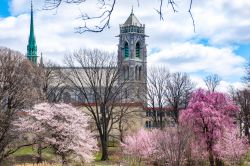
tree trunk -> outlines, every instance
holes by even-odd
[[[4,158],[4,157],[1,156],[0,159],[0,164],[1,166]]]
[[[103,161],[108,160],[108,139],[107,135],[103,135],[105,136],[102,136],[101,141],[102,151],[102,155],[101,160]]]
[[[124,131],[120,130],[120,141],[123,142],[123,132]]]
[[[67,166],[67,162],[65,154],[61,154],[62,164],[62,166]]]
[[[163,130],[163,111],[161,109],[160,114],[160,129]]]
[[[209,151],[209,158],[210,166],[215,166],[214,159],[214,157],[211,151]]]
[[[214,162],[216,162],[216,166],[223,166],[224,165],[221,159],[217,158],[216,157],[216,161]]]
[[[247,138],[248,138],[248,142],[250,143],[250,139],[249,126],[247,121],[245,124],[244,122],[244,133]]]
[[[123,131],[121,121],[120,119],[119,123],[119,127],[120,137],[120,141],[123,142]]]
[[[37,157],[37,163],[42,163],[42,148],[40,140],[38,143],[37,152],[38,156]]]

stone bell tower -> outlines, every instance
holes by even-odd
[[[145,34],[145,25],[140,23],[134,14],[132,9],[130,16],[127,19],[124,24],[120,25],[120,29],[118,51],[118,66],[122,74],[120,80],[121,82],[126,81],[126,85],[124,93],[126,98],[130,99],[133,102],[141,102],[145,103],[146,99],[147,85],[147,52],[145,40],[146,35]]]

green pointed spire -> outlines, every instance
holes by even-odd
[[[37,64],[37,47],[35,38],[34,29],[33,14],[33,7],[32,0],[31,1],[31,13],[30,28],[29,40],[27,48],[27,58],[32,62],[35,64]]]

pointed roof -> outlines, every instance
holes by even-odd
[[[124,26],[136,25],[137,26],[142,26],[142,25],[134,14],[133,12],[133,8],[132,8],[130,16],[129,16],[123,25]]]
[[[42,52],[41,55],[40,60],[39,67],[42,67],[43,69],[44,65],[43,59]]]
[[[33,14],[33,5],[31,0],[31,13],[30,28],[29,41],[28,45],[31,46],[36,46],[36,42],[35,38],[34,29]]]
[[[34,29],[33,14],[33,7],[32,0],[31,1],[31,13],[30,26],[30,30],[29,39],[27,47],[27,58],[32,62],[35,64],[37,64],[37,47],[35,38]]]

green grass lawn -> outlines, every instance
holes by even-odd
[[[33,155],[34,153],[34,151],[31,146],[27,147],[24,147],[20,149],[13,154],[13,156],[17,156],[28,155]]]
[[[37,156],[37,148],[32,148],[32,146],[28,146],[30,147],[24,147],[15,152],[13,155],[15,157],[28,155],[33,156]],[[54,150],[50,148],[46,148],[42,150],[42,157],[46,160],[50,160],[54,158],[55,158],[55,156],[53,151]]]
[[[36,148],[32,148],[32,146],[27,146],[29,147],[24,147],[20,149],[10,156],[4,161],[4,166],[11,166],[15,164],[33,163],[36,163],[37,150]],[[52,160],[55,160],[56,158],[56,156],[54,154],[52,149],[51,148],[47,148],[42,150],[42,157],[45,162],[51,163],[55,163],[56,162]]]
[[[32,148],[31,146],[29,147],[24,147],[20,149],[11,156],[4,162],[4,166],[12,166],[16,164],[20,164],[22,165],[28,163],[35,163],[37,154],[36,151],[38,149]],[[122,162],[122,165],[129,165],[124,163],[128,163],[128,159],[125,159],[125,156],[123,156],[119,147],[109,147],[109,161],[101,161],[101,152],[97,152],[95,155],[95,159],[93,163],[90,165],[101,166],[113,166],[120,165]],[[46,163],[53,163],[60,164],[60,160],[58,156],[55,156],[53,151],[51,148],[48,148],[44,149],[42,154],[43,158]],[[244,158],[241,165],[239,166],[250,166],[250,150],[247,155]],[[80,166],[81,164],[80,164],[76,162],[69,164],[72,166]]]
[[[20,149],[17,151],[12,155],[4,162],[4,166],[12,166],[15,164],[21,164],[32,163],[36,163],[37,150],[36,148],[32,148],[32,146],[28,146],[30,147],[24,147]],[[118,165],[122,159],[122,157],[119,152],[120,151],[118,147],[109,147],[109,152],[110,156],[109,157],[109,161],[101,161],[101,152],[97,152],[95,155],[95,158],[94,163],[90,164],[92,165],[101,166],[105,166]],[[47,148],[42,150],[42,157],[45,162],[48,163],[59,163],[60,165],[60,158],[54,154],[53,150],[51,148]],[[80,164],[76,162],[70,164],[73,166],[80,166]]]

